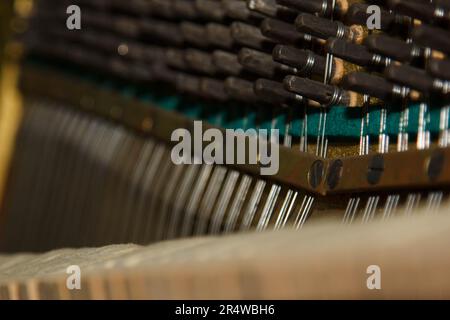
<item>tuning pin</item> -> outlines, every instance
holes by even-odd
[[[322,79],[327,69],[327,64],[326,57],[316,54],[310,50],[298,49],[293,47],[282,45],[277,45],[274,49],[272,55],[274,60],[283,64],[296,68],[295,74],[313,78],[318,80]],[[339,82],[343,75],[344,70],[342,61],[337,61],[337,59],[333,59],[330,82],[334,83]]]
[[[349,4],[347,0],[336,0],[335,5],[334,12],[333,9],[333,0],[300,0],[302,1],[294,0],[277,0],[277,4],[278,3],[305,13],[316,14],[322,17],[329,17],[334,14],[340,16],[344,16],[348,10]]]
[[[224,81],[215,79],[207,78],[203,78],[200,80],[199,87],[199,92],[202,97],[207,98],[208,98],[222,102],[226,102],[229,98],[229,97],[225,89],[225,86]]]
[[[200,73],[205,74],[212,76],[217,75],[218,71],[213,62],[212,55],[208,53],[199,50],[193,49],[186,49],[184,53],[184,58],[187,64],[190,69]]]
[[[173,68],[181,70],[188,70],[188,67],[186,63],[184,51],[180,49],[179,49],[170,48],[165,51],[165,58],[164,60],[167,65]]]
[[[352,43],[340,39],[332,38],[327,40],[326,48],[327,52],[345,60],[360,66],[369,67],[384,67],[390,63],[390,60],[379,55],[375,54],[371,52],[364,46]]]
[[[153,13],[152,10],[147,1],[143,0],[129,0],[125,2],[120,0],[112,0],[114,1],[109,1],[110,3],[110,8],[109,9],[115,10],[119,10],[123,12],[125,12],[136,15],[143,16],[149,15]],[[99,10],[104,10],[106,9],[104,4],[101,4],[102,8]]]
[[[142,45],[137,43],[128,43],[128,50],[130,58],[140,61],[147,62],[151,62],[151,63],[164,61],[165,57],[165,51],[162,47],[147,45]]]
[[[346,40],[357,43],[362,43],[363,40],[367,33],[362,26],[355,25],[350,27],[346,26],[340,21],[333,21],[323,18],[308,14],[303,13],[298,16],[295,22],[296,27],[298,31],[326,40],[333,37]]]
[[[232,76],[242,76],[244,72],[244,69],[241,63],[239,63],[238,57],[236,54],[219,50],[215,50],[212,55],[213,62],[215,66],[221,73]]]
[[[172,1],[173,11],[177,17],[181,18],[184,20],[198,20],[200,17],[199,11],[197,9],[195,1],[189,0],[170,0]]]
[[[371,35],[366,38],[365,43],[369,50],[392,58],[395,60],[403,62],[410,62],[416,59],[424,56],[424,50],[417,46],[413,43],[408,43],[400,39],[395,38],[384,35]]]
[[[147,18],[140,21],[140,29],[144,37],[146,37],[160,41],[172,45],[181,46],[184,42],[184,38],[180,30],[179,25],[174,23],[157,20]]]
[[[223,25],[214,23],[210,23],[206,25],[206,36],[208,43],[212,46],[224,49],[231,50],[235,47],[235,42],[231,34],[230,27]]]
[[[414,0],[389,0],[388,4],[390,8],[402,14],[413,17],[428,23],[435,23],[443,21],[450,22],[450,14],[447,10],[442,7],[436,6],[436,4],[430,2]]]
[[[108,17],[109,23],[108,21],[109,26],[105,29],[109,31],[111,28],[115,32],[121,35],[128,37],[134,38],[138,38],[143,34],[140,32],[145,31],[145,22],[142,26],[142,21],[146,21],[146,19],[137,20],[129,17],[122,16],[112,19]],[[103,21],[100,23],[104,23]]]
[[[428,92],[432,87],[432,82],[427,75],[425,71],[406,65],[392,65],[386,69],[384,75],[390,80],[419,90],[424,92]]]
[[[199,93],[200,87],[200,78],[190,75],[183,73],[177,73],[176,75],[175,82],[175,86],[177,90],[183,93],[191,94],[192,95],[196,95]]]
[[[450,60],[446,60],[430,59],[427,65],[427,69],[428,73],[435,77],[446,80],[450,80]]]
[[[225,80],[225,90],[228,95],[232,98],[236,100],[251,103],[256,103],[260,101],[254,90],[254,86],[253,82],[234,77],[230,77]]]
[[[173,9],[173,5],[172,0],[148,0],[148,4],[150,8],[152,14],[156,16],[168,19],[174,19],[176,15]]]
[[[354,92],[344,90],[332,85],[328,85],[321,82],[295,76],[287,76],[284,81],[284,85],[287,90],[294,92],[304,97],[317,102],[325,106],[343,105],[349,107],[361,107],[364,100],[362,96]]]
[[[223,6],[222,2],[214,0],[195,0],[195,6],[198,12],[201,17],[206,19],[207,20],[211,20],[215,21],[222,22],[227,19],[226,18],[226,12]]]
[[[312,41],[312,36],[298,32],[293,24],[288,23],[275,19],[268,18],[262,21],[260,28],[263,35],[276,41],[280,43],[285,43],[298,46],[302,46],[306,44],[310,44]]]
[[[298,12],[283,6],[277,5],[276,0],[247,0],[248,8],[252,10],[260,13],[266,16],[283,20],[290,22],[293,22],[298,14]]]
[[[238,0],[222,0],[222,4],[226,12],[228,17],[232,19],[241,21],[249,23],[257,23],[265,18],[265,16],[261,14],[251,10],[247,6],[246,1]]]
[[[364,72],[354,72],[345,76],[342,82],[343,88],[349,90],[374,97],[384,101],[400,100],[408,97],[412,100],[417,100],[420,98],[420,94],[405,87],[399,86],[387,81],[384,77],[378,76]]]
[[[234,40],[240,45],[263,51],[271,51],[275,45],[274,41],[262,35],[261,30],[254,26],[239,22],[234,22],[231,26],[231,34]]]
[[[166,83],[174,85],[176,84],[177,73],[167,67],[167,65],[163,63],[156,63],[151,66],[152,72],[153,72],[155,81],[157,81]]]
[[[450,53],[450,32],[446,31],[442,29],[425,25],[420,25],[422,26],[415,27],[412,32],[412,37],[414,41],[423,46],[427,47],[444,52],[445,53]]]
[[[412,88],[418,90],[426,95],[430,95],[432,93],[439,93],[445,95],[449,95],[449,83],[447,82],[434,79],[427,74],[424,70],[415,68],[407,65],[392,65],[385,69],[385,76],[390,80]]]
[[[153,70],[150,66],[150,69],[146,64],[138,63],[134,62],[136,63],[128,63],[127,66],[128,70],[129,68],[129,73],[132,80],[141,83],[146,83],[154,81],[155,79],[154,75]]]
[[[283,77],[287,74],[295,74],[296,70],[288,66],[276,62],[272,59],[272,55],[268,54],[258,51],[246,48],[244,48],[239,51],[238,59],[241,64],[245,69],[262,77],[270,79],[277,79]]]
[[[197,47],[206,48],[210,45],[208,40],[206,28],[202,25],[190,22],[182,22],[180,25],[180,30],[183,37],[186,42]]]
[[[303,97],[300,96],[285,89],[282,83],[264,79],[258,79],[254,85],[254,90],[257,95],[264,101],[269,102],[273,104],[280,104],[291,105],[294,103],[298,103],[303,101]]]
[[[411,23],[411,18],[406,16],[397,15],[385,10],[381,10],[380,23],[380,30],[387,32],[387,31],[398,30],[399,32],[406,33]],[[348,25],[366,25],[371,15],[368,10],[371,4],[363,3],[353,3],[350,7],[345,17],[345,20]]]

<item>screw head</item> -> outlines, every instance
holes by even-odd
[[[331,163],[331,164],[328,170],[327,181],[328,188],[331,190],[335,189],[338,185],[342,176],[343,170],[343,162],[340,160],[336,160]]]
[[[367,174],[367,180],[369,184],[374,185],[378,184],[384,172],[385,167],[384,166],[384,159],[383,155],[379,154],[373,156],[369,164]]]
[[[152,129],[154,124],[152,118],[148,117],[147,117],[143,119],[141,123],[141,129],[145,132],[150,132]]]
[[[322,183],[324,171],[324,165],[323,161],[319,160],[316,160],[312,165],[309,171],[308,176],[309,183],[311,187],[315,189]]]
[[[445,154],[441,151],[435,151],[430,158],[428,162],[427,170],[427,174],[430,180],[433,181],[437,180],[442,171],[444,167],[445,161]]]

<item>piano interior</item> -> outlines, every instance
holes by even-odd
[[[1,51],[0,102],[0,299],[450,299],[449,205],[450,165],[450,6],[448,0],[3,0],[0,4]],[[69,266],[78,266],[82,273],[80,290],[71,290],[67,284]]]

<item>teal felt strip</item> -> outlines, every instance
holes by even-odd
[[[69,65],[59,65],[41,58],[34,57],[26,62],[60,70],[87,82],[96,83],[99,87],[117,91],[127,97],[134,97],[156,105],[166,110],[178,112],[193,119],[206,121],[214,125],[232,129],[247,129],[251,128],[272,129],[274,122],[281,135],[285,135],[285,128],[286,114],[275,114],[270,108],[234,103],[214,103],[195,98],[177,94],[174,90],[158,84],[146,86],[133,86],[123,81],[116,80],[91,72],[87,72]],[[331,138],[349,140],[359,139],[361,132],[361,122],[362,110],[358,108],[347,108],[343,106],[336,106],[328,110],[326,118],[326,135]],[[303,108],[296,108],[293,113],[290,131],[291,136],[300,136],[304,126],[307,125],[309,136],[314,137],[319,135],[321,118],[319,109],[310,108],[307,112],[307,122],[303,120]],[[425,128],[433,135],[439,134],[441,102],[436,102],[426,108],[425,118]],[[401,111],[399,107],[387,107],[386,133],[394,138],[399,132]],[[408,134],[415,137],[419,128],[420,104],[411,104],[409,108],[408,124],[405,129]],[[369,120],[368,134],[374,137],[378,136],[380,132],[380,126],[381,112],[379,108],[372,108],[369,113]]]

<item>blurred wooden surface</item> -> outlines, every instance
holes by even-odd
[[[30,11],[32,1],[26,0],[15,1],[11,0],[2,0],[0,3],[0,209],[2,206],[2,202],[11,159],[14,147],[16,134],[19,126],[22,113],[21,106],[21,100],[17,88],[19,73],[17,62],[20,55],[21,48],[19,44],[10,41],[12,32],[16,32],[23,31],[23,26],[24,20],[19,18],[13,19],[14,11],[18,12],[19,16],[25,14],[27,10]]]
[[[450,218],[448,204],[441,214],[430,215],[425,212],[415,217],[398,217],[386,222],[347,227],[332,223],[310,226],[300,231],[267,232],[164,242],[147,247],[124,245],[93,249],[61,250],[38,255],[0,256],[0,298],[8,299],[364,299],[450,299],[450,250]],[[81,270],[81,290],[68,290],[66,286],[67,275],[66,270],[69,265],[78,265]],[[381,267],[381,290],[369,290],[367,286],[367,268],[372,265]]]
[[[11,160],[15,144],[15,137],[19,127],[22,114],[21,99],[17,89],[18,76],[19,72],[17,65],[13,63],[5,63],[1,69],[0,82],[0,209],[1,207]]]

